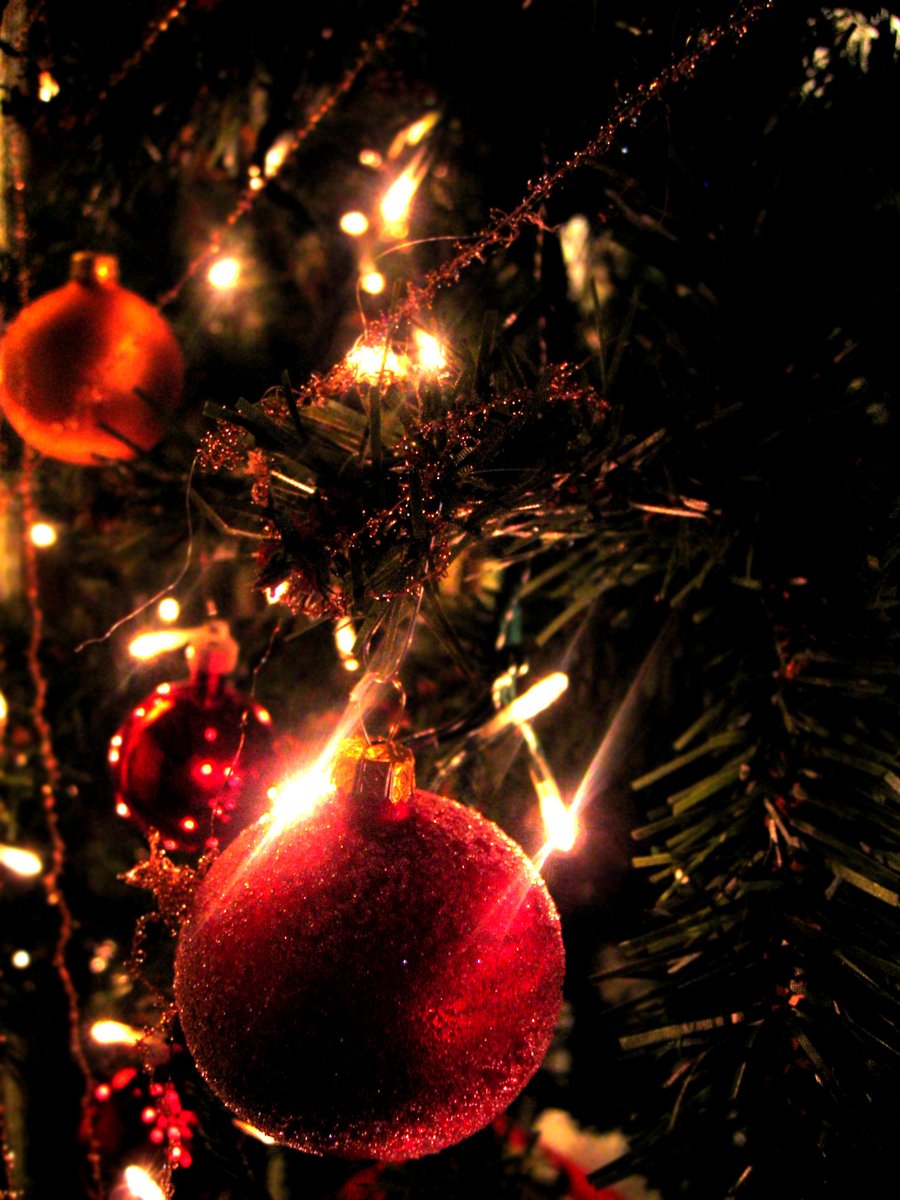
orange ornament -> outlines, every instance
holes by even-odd
[[[45,455],[73,463],[97,465],[108,459],[125,460],[153,447],[162,436],[167,416],[176,408],[182,392],[184,371],[180,348],[167,323],[151,305],[118,283],[118,262],[114,256],[83,252],[72,255],[70,281],[27,306],[9,327],[0,345],[0,407],[25,442]]]

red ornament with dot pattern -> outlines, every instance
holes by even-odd
[[[271,805],[270,791],[277,784],[279,767],[269,712],[225,682],[221,675],[200,673],[188,680],[161,684],[132,711],[112,739],[108,754],[118,815],[133,821],[146,836],[158,829],[165,850],[195,851],[227,843]]]

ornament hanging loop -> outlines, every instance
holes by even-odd
[[[367,672],[352,691],[349,701],[356,707],[358,723],[367,743],[371,745],[378,740],[387,740],[390,744],[396,740],[406,712],[407,696],[399,677],[395,675],[386,676],[373,672]],[[376,698],[378,690],[385,687],[392,687],[397,694],[398,704],[391,704],[390,709],[395,715],[389,727],[386,735],[372,735],[367,725],[367,719],[371,717],[377,702]]]

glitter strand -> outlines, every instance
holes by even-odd
[[[449,261],[427,273],[421,284],[409,283],[405,299],[391,312],[374,322],[370,331],[374,338],[390,336],[403,321],[431,305],[439,291],[458,282],[459,275],[476,261],[483,261],[497,250],[510,247],[526,225],[538,222],[541,208],[554,190],[574,172],[600,158],[609,150],[622,126],[636,122],[650,101],[658,98],[674,84],[691,77],[701,61],[721,44],[739,41],[748,31],[749,24],[774,6],[775,0],[758,0],[748,6],[742,4],[726,22],[703,31],[696,37],[696,47],[671,63],[649,83],[641,84],[613,109],[611,116],[592,139],[569,158],[543,173],[513,210],[498,215],[470,239],[458,244],[458,251]]]
[[[106,85],[96,96],[95,105],[84,117],[85,127],[97,117],[100,107],[108,98],[111,91],[121,83],[151,50],[162,33],[166,32],[183,14],[189,0],[178,0],[160,17],[151,22],[139,47],[110,78]]]
[[[46,903],[57,911],[59,924],[52,962],[67,1004],[70,1052],[82,1076],[81,1115],[87,1138],[86,1156],[92,1182],[91,1195],[98,1198],[104,1195],[99,1142],[95,1131],[93,1096],[94,1082],[81,1039],[80,1000],[66,961],[66,951],[73,933],[73,918],[59,883],[66,860],[66,846],[59,825],[56,803],[61,777],[60,765],[54,750],[51,727],[46,715],[47,684],[40,661],[44,618],[40,598],[37,548],[27,533],[38,517],[34,497],[34,474],[38,453],[25,449],[18,489],[22,513],[24,589],[30,620],[30,634],[26,657],[33,693],[31,713],[44,778],[40,790],[51,852],[50,868],[41,876]],[[20,302],[24,308],[30,298],[30,277],[27,265],[28,226],[25,205],[25,176],[26,143],[24,131],[17,125],[12,131],[9,150],[13,200],[13,246],[17,267],[17,285]],[[27,21],[17,32],[16,45],[22,45],[29,25]]]
[[[205,247],[189,264],[185,272],[175,285],[157,299],[157,307],[164,308],[176,300],[184,287],[196,274],[204,263],[219,253],[224,235],[244,216],[249,212],[255,201],[279,174],[325,117],[354,84],[360,74],[371,62],[377,54],[382,53],[406,18],[418,6],[418,0],[403,0],[398,13],[370,42],[363,42],[356,60],[348,69],[341,80],[317,107],[303,124],[295,130],[277,167],[265,175],[261,175],[243,189],[235,206],[222,225],[209,239]]]
[[[31,631],[27,654],[28,669],[34,693],[31,714],[44,775],[40,791],[51,850],[50,868],[42,875],[42,883],[48,905],[59,913],[59,926],[52,962],[65,996],[68,1011],[70,1052],[83,1077],[84,1087],[81,1102],[82,1118],[88,1133],[87,1159],[94,1187],[91,1195],[99,1197],[104,1194],[101,1173],[101,1154],[94,1124],[93,1092],[95,1084],[81,1039],[81,1017],[79,997],[66,961],[66,952],[73,933],[73,917],[59,884],[66,860],[66,845],[60,830],[56,802],[61,780],[60,764],[54,750],[51,727],[46,715],[47,684],[40,661],[44,616],[40,601],[37,549],[26,533],[37,518],[34,500],[34,472],[37,453],[29,450],[25,453],[19,487],[24,535],[22,539],[26,595],[31,621]]]

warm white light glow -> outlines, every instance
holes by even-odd
[[[159,619],[167,623],[171,623],[178,619],[181,611],[179,601],[173,597],[166,597],[160,601],[157,611]]]
[[[348,616],[337,620],[334,629],[334,638],[337,651],[345,669],[352,672],[358,670],[360,666],[359,660],[354,656],[353,652],[356,641],[356,629]]]
[[[230,290],[236,286],[240,273],[240,262],[234,257],[224,257],[215,261],[210,267],[207,274],[207,279],[211,286],[217,290]]]
[[[20,949],[13,952],[11,956],[11,962],[13,966],[18,969],[25,969],[31,964],[31,957],[28,951],[24,949]]]
[[[272,1145],[276,1144],[276,1140],[264,1133],[248,1123],[235,1118],[231,1122],[238,1130],[252,1137],[266,1145]]]
[[[34,877],[40,874],[42,870],[42,863],[40,858],[32,852],[21,848],[7,845],[0,845],[0,864],[12,873],[24,878]]]
[[[163,630],[139,635],[129,644],[129,652],[131,656],[140,660],[147,660],[167,651],[181,647],[185,645],[185,635],[183,631],[175,630]]]
[[[0,726],[8,719],[8,704],[4,694],[0,690]]]
[[[446,369],[447,361],[445,348],[438,338],[421,329],[415,329],[414,334],[414,340],[416,344],[418,366],[424,373],[437,374]]]
[[[541,814],[548,840],[553,850],[565,852],[570,851],[574,846],[576,838],[576,820],[574,811],[566,807],[554,781],[550,779],[542,779],[536,782]]]
[[[354,369],[357,379],[368,382],[376,382],[380,379],[393,378],[404,378],[408,372],[409,360],[382,345],[367,345],[359,343],[346,356],[345,362]]]
[[[274,604],[279,602],[287,593],[290,587],[290,581],[284,580],[273,587],[268,587],[264,590],[268,604]]]
[[[58,537],[56,530],[51,524],[44,522],[36,522],[29,528],[29,537],[31,541],[36,547],[43,548],[49,547],[56,543]]]
[[[416,163],[404,170],[390,186],[382,198],[379,207],[383,225],[383,235],[392,238],[403,238],[408,230],[408,220],[413,200],[421,182],[421,174]]]
[[[133,1046],[138,1044],[143,1038],[143,1034],[138,1030],[126,1024],[113,1020],[103,1019],[93,1023],[90,1030],[90,1035],[93,1041],[101,1045],[114,1045]]]
[[[378,151],[371,149],[362,149],[359,154],[359,162],[363,165],[373,168],[377,168],[381,166],[383,160],[381,155]]]
[[[39,73],[38,84],[38,97],[41,102],[48,102],[54,98],[59,94],[60,90],[59,84],[49,70],[43,70]]]
[[[271,813],[276,823],[281,827],[309,817],[316,808],[333,790],[331,779],[331,760],[324,764],[321,760],[310,769],[299,773],[278,786]]]
[[[357,211],[350,211],[345,213],[341,216],[339,224],[342,231],[351,236],[360,236],[368,230],[369,226],[369,222],[364,213]]]
[[[267,179],[272,178],[278,173],[286,160],[291,144],[292,138],[290,134],[284,134],[276,140],[266,153],[264,161],[264,173]]]
[[[505,722],[515,724],[529,720],[544,710],[556,701],[568,687],[568,676],[562,672],[555,672],[537,682],[524,693],[511,702],[497,717],[504,716]]]
[[[146,1170],[136,1165],[129,1165],[124,1172],[124,1179],[131,1196],[138,1200],[166,1200],[164,1191]]]
[[[378,295],[382,293],[386,286],[386,279],[378,270],[372,270],[364,273],[360,278],[360,286],[363,291],[371,295]]]
[[[392,159],[397,157],[405,147],[415,147],[421,143],[439,121],[441,113],[437,112],[431,112],[413,122],[398,133],[393,140],[388,151],[388,158]]]

